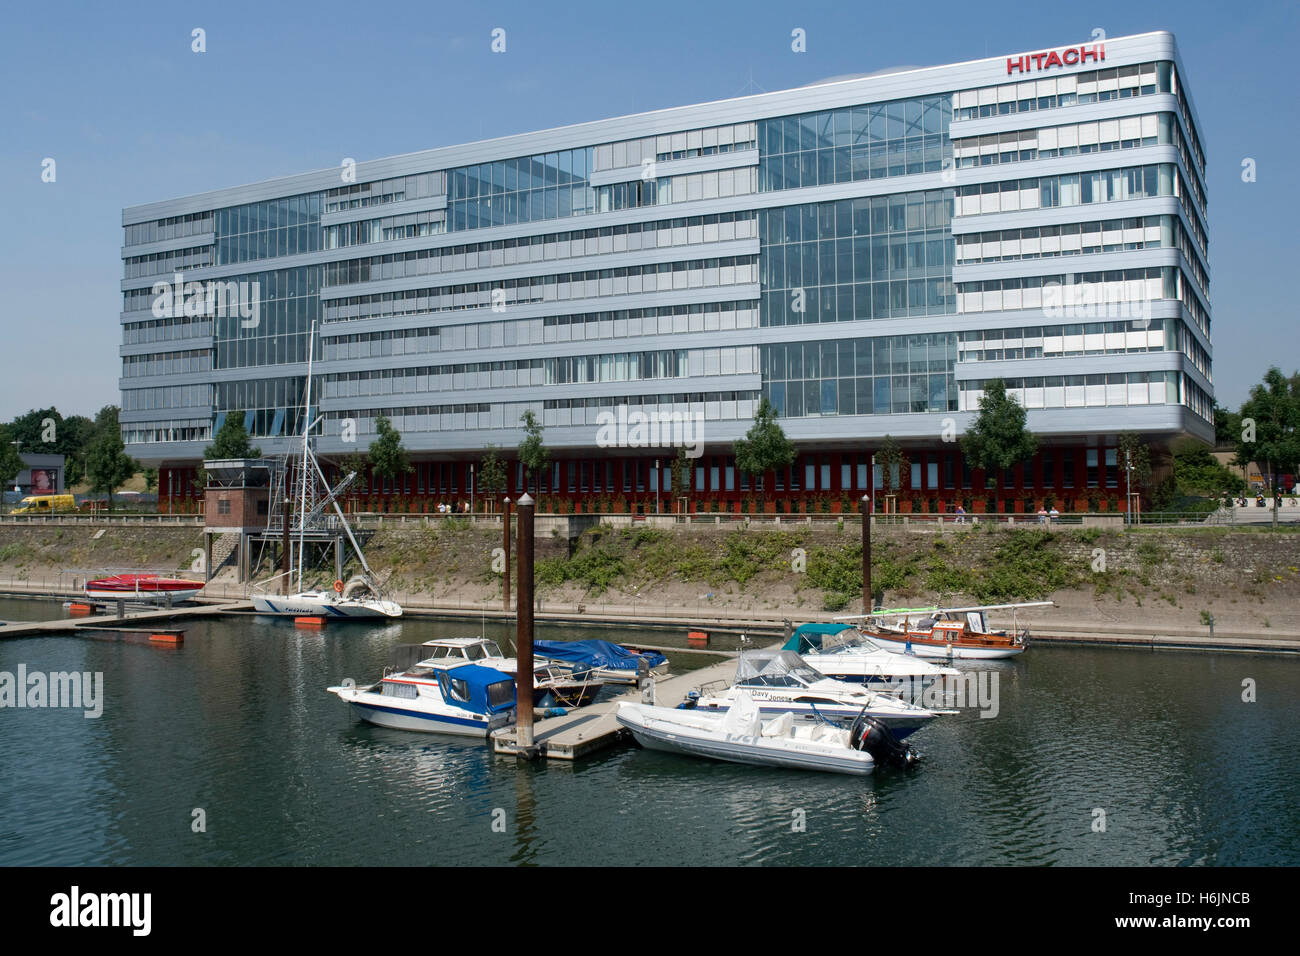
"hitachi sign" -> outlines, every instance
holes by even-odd
[[[1007,73],[1011,74],[1018,71],[1024,73],[1056,67],[1081,65],[1089,61],[1098,62],[1105,60],[1105,48],[1103,42],[1090,46],[1069,47],[1061,51],[1050,51],[1007,58]]]

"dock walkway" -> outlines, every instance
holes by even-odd
[[[174,619],[187,619],[209,617],[253,610],[249,601],[231,603],[165,608],[127,613],[120,617],[113,615],[94,615],[81,618],[69,618],[35,622],[17,622],[0,626],[0,638],[76,633],[80,631],[111,630],[147,630],[152,625],[162,625]]]
[[[553,759],[573,761],[594,752],[611,746],[623,738],[626,732],[617,722],[615,715],[621,702],[638,702],[642,699],[640,690],[632,689],[626,693],[580,708],[574,708],[565,715],[538,720],[534,726],[534,742],[544,756]],[[726,659],[721,662],[655,681],[655,701],[660,706],[675,706],[683,700],[689,691],[711,681],[725,681],[730,684],[735,674],[737,652],[715,652]],[[494,752],[500,754],[517,754],[516,729],[512,726],[495,731],[490,738]]]

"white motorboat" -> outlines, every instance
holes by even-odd
[[[742,691],[727,711],[684,710],[627,702],[620,704],[615,718],[645,748],[744,764],[865,775],[871,773],[878,762],[909,764],[915,760],[915,754],[894,739],[886,727],[868,717],[860,717],[849,730],[820,722],[797,720],[789,711],[767,721],[761,718],[758,703]]]
[[[782,648],[796,653],[820,673],[835,679],[879,687],[904,685],[920,689],[946,677],[958,677],[961,673],[954,668],[934,664],[912,655],[893,653],[847,624],[837,623],[809,623],[800,626]]]
[[[693,702],[694,709],[702,712],[728,710],[743,693],[758,704],[760,715],[768,719],[789,711],[797,717],[848,724],[864,713],[884,723],[900,741],[942,714],[955,712],[929,709],[907,702],[892,694],[879,693],[823,675],[792,651],[778,650],[751,650],[740,654],[734,684],[719,692],[710,694],[705,687]]]
[[[466,663],[441,665],[425,662],[386,675],[374,685],[360,687],[346,683],[326,689],[351,705],[355,713],[365,721],[388,728],[484,737],[492,731],[513,722],[516,707],[514,681],[497,670]]]
[[[518,665],[517,658],[504,656],[496,642],[480,637],[432,639],[417,646],[410,646],[412,651],[421,655],[421,659],[431,663],[448,664],[459,661],[473,663],[498,670],[516,680]],[[549,693],[557,703],[568,706],[583,706],[593,701],[605,683],[590,673],[574,676],[542,663],[534,663],[534,704],[540,704]]]

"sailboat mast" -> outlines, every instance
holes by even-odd
[[[310,474],[309,461],[309,437],[311,426],[311,397],[314,351],[315,323],[313,322],[308,342],[308,367],[305,394],[303,438],[303,456],[301,465],[300,488],[301,493],[299,547],[298,582],[298,591],[302,592],[303,566],[305,562],[305,531],[307,508],[307,491]]]

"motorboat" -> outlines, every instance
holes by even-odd
[[[458,661],[473,663],[498,670],[517,681],[518,658],[504,656],[496,642],[480,637],[464,637],[429,640],[419,645],[407,645],[425,661],[438,664],[448,664]],[[540,704],[549,693],[557,704],[578,707],[591,703],[605,684],[589,672],[576,676],[544,664],[534,666],[534,704]]]
[[[560,668],[566,668],[571,676],[578,677],[588,674],[607,683],[636,684],[641,662],[645,662],[652,677],[667,673],[668,663],[663,654],[648,650],[637,650],[602,640],[584,640],[580,641],[534,641],[534,657]]]
[[[912,655],[894,653],[846,623],[806,623],[797,628],[782,649],[795,652],[820,673],[837,680],[864,684],[873,687],[906,685],[919,689],[944,678],[960,676],[955,668],[933,664]]]
[[[203,582],[166,577],[151,573],[122,573],[113,576],[87,581],[83,587],[87,597],[102,600],[128,600],[150,602],[182,602],[193,598],[205,587]]]
[[[857,626],[869,638],[887,650],[901,654],[908,653],[925,658],[993,660],[1018,656],[1027,649],[1030,639],[1028,629],[1016,627],[1015,612],[1021,608],[1055,606],[1053,601],[965,607],[876,610]],[[987,611],[1012,610],[1013,619],[1011,629],[994,630],[987,625]]]
[[[363,688],[347,683],[326,689],[347,702],[361,719],[379,726],[396,729],[485,737],[492,731],[514,722],[516,701],[514,681],[496,669],[460,662],[438,665],[428,661],[387,674],[379,681]]]
[[[942,714],[955,712],[929,709],[907,702],[892,694],[879,693],[823,675],[791,650],[753,650],[740,653],[734,683],[720,692],[709,692],[707,686],[701,689],[697,698],[689,699],[686,705],[701,711],[728,710],[743,693],[756,701],[761,716],[768,718],[789,712],[799,718],[837,722],[847,725],[863,713],[881,721],[900,741]]]
[[[726,711],[685,710],[630,702],[621,703],[615,717],[619,724],[628,730],[640,745],[646,748],[743,764],[864,775],[871,773],[879,762],[904,766],[916,761],[915,752],[898,742],[883,724],[862,714],[849,729],[823,722],[797,720],[790,711],[764,721],[757,702],[746,692],[740,692]]]

